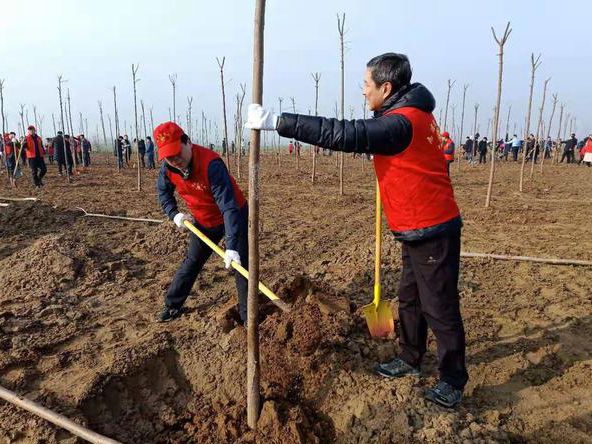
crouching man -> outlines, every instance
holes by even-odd
[[[241,191],[218,154],[204,147],[191,143],[190,139],[178,125],[172,122],[165,122],[154,129],[154,138],[158,148],[159,160],[163,160],[158,177],[157,188],[160,203],[164,212],[180,229],[185,229],[184,221],[189,221],[214,242],[217,243],[225,236],[226,245],[225,262],[226,269],[230,268],[232,260],[248,268],[248,241],[247,237],[248,211],[247,203]],[[159,322],[167,322],[179,317],[183,312],[183,306],[198,275],[213,251],[196,236],[191,234],[186,257],[174,277],[166,295],[164,308],[159,317]],[[238,294],[238,312],[244,324],[246,320],[247,280],[235,271],[236,286]],[[175,192],[185,201],[189,214],[183,213],[178,210]]]

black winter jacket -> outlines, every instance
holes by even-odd
[[[282,113],[279,119],[277,130],[280,136],[295,139],[302,142],[337,151],[385,155],[395,155],[404,151],[412,141],[413,131],[411,122],[404,116],[396,114],[386,115],[388,111],[405,107],[412,107],[431,113],[435,108],[435,99],[428,89],[421,84],[415,83],[404,87],[384,102],[382,109],[374,113],[374,118],[370,119],[345,120],[287,113]],[[402,241],[411,242],[419,241],[435,237],[459,233],[462,225],[460,216],[436,226],[402,232],[393,232],[395,238]]]
[[[421,84],[415,83],[405,87],[386,100],[381,110],[374,113],[374,118],[370,119],[342,120],[313,116],[284,113],[280,117],[277,130],[280,136],[297,139],[302,142],[337,151],[351,152],[369,154],[392,155],[402,152],[410,143],[412,139],[412,125],[403,115],[384,115],[388,111],[404,107],[414,107],[430,113],[435,109],[435,100],[432,94]]]

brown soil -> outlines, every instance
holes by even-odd
[[[244,328],[236,326],[230,313],[235,302],[234,282],[213,256],[198,280],[187,303],[188,315],[166,326],[154,322],[168,284],[183,257],[187,236],[168,223],[160,225],[83,217],[77,206],[92,212],[163,219],[154,190],[156,172],[144,174],[144,192],[136,193],[135,170],[113,173],[104,160],[68,185],[51,166],[44,191],[35,192],[24,176],[17,190],[8,189],[4,175],[0,174],[0,196],[39,196],[39,202],[14,203],[0,211],[0,384],[124,443],[265,443],[516,442],[577,443],[592,442],[592,278],[591,268],[469,259],[462,261],[460,286],[467,336],[470,379],[463,405],[452,412],[424,402],[421,392],[436,381],[435,343],[431,337],[423,379],[385,380],[371,374],[375,363],[392,357],[399,348],[393,339],[370,339],[360,309],[371,300],[373,260],[373,180],[370,164],[346,157],[346,196],[338,197],[335,157],[320,157],[319,178],[314,188],[309,181],[310,158],[305,153],[298,173],[293,159],[284,158],[285,173],[279,174],[274,157],[266,156],[262,170],[261,230],[262,280],[295,307],[286,315],[265,303],[261,316],[262,412],[257,433],[248,430],[245,411],[246,339]],[[527,181],[524,195],[517,192],[517,165],[503,163],[497,173],[492,209],[483,208],[488,169],[477,167],[452,172],[456,193],[465,221],[463,250],[591,260],[590,214],[592,170],[584,167],[557,165]],[[12,443],[75,443],[76,438],[40,419],[0,401],[0,441]],[[395,308],[400,266],[400,246],[384,231],[383,290]]]

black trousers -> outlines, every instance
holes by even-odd
[[[176,273],[166,295],[165,303],[168,307],[179,308],[183,305],[189,294],[198,275],[212,253],[211,249],[194,234],[190,233],[189,243],[185,259]],[[248,214],[247,205],[241,210],[240,221],[240,227],[238,241],[238,250],[242,266],[248,270]],[[242,320],[247,321],[247,297],[248,285],[247,280],[234,270],[239,306],[239,313]],[[208,238],[217,243],[221,240],[225,232],[223,224],[213,228],[198,227]]]
[[[484,164],[488,163],[486,159],[487,153],[480,152],[479,155],[479,164],[483,163]]]
[[[574,152],[570,150],[565,151],[564,149],[560,162],[561,164],[567,157],[567,163],[573,163],[575,159],[574,158]]]
[[[86,150],[84,150],[83,153],[83,166],[85,167],[89,167],[91,163],[90,152]]]
[[[455,233],[420,241],[402,243],[402,260],[403,266],[399,292],[399,307],[401,359],[415,367],[420,367],[423,356],[426,351],[428,326],[436,337],[440,379],[459,389],[463,389],[468,379],[465,361],[465,333],[459,305],[458,280],[460,261],[460,230]]]
[[[148,168],[149,169],[154,169],[155,167],[155,165],[154,152],[150,152],[147,154]]]
[[[31,170],[34,186],[42,186],[42,179],[47,172],[46,164],[45,163],[43,157],[38,157],[34,158],[28,159],[29,166]]]
[[[141,167],[144,168],[145,168],[145,153],[140,152],[139,154]]]
[[[519,148],[512,148],[512,151],[513,161],[517,161],[518,159]]]

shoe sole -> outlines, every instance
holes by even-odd
[[[460,404],[462,400],[452,404],[448,404],[443,402],[437,398],[431,396],[427,394],[423,397],[425,397],[425,399],[439,406],[449,409],[453,409],[460,405]]]
[[[374,373],[385,378],[392,379],[401,378],[407,376],[420,377],[421,373],[420,372],[414,373],[416,372],[410,373],[404,373],[396,375],[393,375],[381,372],[380,370],[374,369]]]

